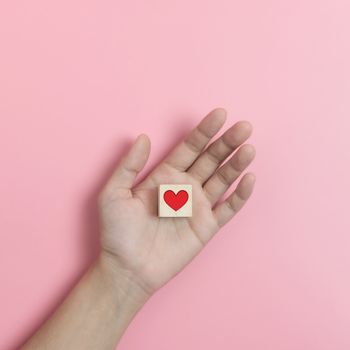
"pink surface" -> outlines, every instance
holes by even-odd
[[[202,117],[214,107],[226,107],[229,116],[227,125],[239,119],[248,119],[256,126],[252,139],[257,149],[257,159],[251,168],[257,175],[256,191],[246,208],[216,236],[190,266],[156,294],[134,320],[120,343],[121,350],[147,349],[332,350],[350,349],[350,236],[349,203],[350,149],[350,41],[349,0],[243,1],[220,0],[214,1],[55,1],[0,1],[0,157],[1,161],[0,202],[0,349],[15,349],[49,315],[95,256],[98,238],[95,197],[120,156],[138,133],[145,132],[151,137],[153,150],[146,172]]]

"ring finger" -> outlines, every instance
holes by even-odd
[[[224,194],[231,185],[242,173],[247,167],[251,163],[255,156],[255,147],[249,144],[245,144],[239,148],[235,154],[223,165],[204,183],[203,189],[208,198],[212,205]]]

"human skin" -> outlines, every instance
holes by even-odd
[[[64,350],[114,349],[123,333],[137,312],[152,295],[185,267],[223,226],[242,208],[252,193],[255,181],[255,174],[245,173],[240,179],[234,191],[226,195],[227,190],[245,170],[255,157],[255,150],[253,146],[245,143],[252,133],[252,125],[246,121],[238,121],[213,142],[210,141],[221,129],[226,119],[226,111],[222,108],[216,108],[206,115],[201,121],[143,180],[136,183],[138,173],[144,168],[150,153],[150,140],[146,134],[139,135],[130,149],[121,159],[114,172],[102,189],[98,197],[98,206],[100,222],[101,250],[98,257],[85,273],[63,302],[52,315],[21,348],[27,350],[35,349]],[[192,184],[193,198],[193,217],[164,218],[157,216],[157,197],[158,185],[164,183]]]

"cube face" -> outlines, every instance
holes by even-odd
[[[192,217],[192,185],[186,184],[159,184],[158,199],[158,217]]]

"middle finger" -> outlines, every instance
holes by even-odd
[[[197,179],[202,184],[210,177],[224,160],[243,143],[248,139],[252,132],[252,127],[250,123],[246,121],[239,121],[226,131],[222,136],[207,147],[206,149],[187,170],[187,172]]]

